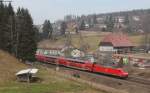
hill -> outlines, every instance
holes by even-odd
[[[63,21],[65,21],[69,28],[73,27],[72,24],[75,24],[80,30],[80,26],[83,21],[85,25],[84,30],[91,31],[91,30],[96,31],[114,31],[115,29],[122,28],[122,31],[132,33],[139,33],[148,32],[149,28],[148,27],[150,26],[148,25],[150,21],[149,22],[150,9],[139,9],[135,10],[125,11],[113,12],[107,13],[93,14],[77,16],[75,15],[67,15],[65,16]],[[56,21],[55,26],[59,28],[61,21]],[[58,30],[57,28],[56,32]],[[145,29],[146,27],[147,29]]]
[[[40,79],[41,81],[34,83],[29,83],[31,84],[21,82],[17,82],[15,78],[15,73],[20,70],[23,69],[27,68],[28,66],[23,64],[16,59],[16,58],[5,52],[0,50],[0,93],[107,93],[102,91],[92,88],[88,85],[86,85],[82,83],[77,82],[62,76],[60,78],[60,75],[57,75],[54,69],[49,69],[40,65],[35,65],[37,64],[33,65],[40,70],[39,71],[37,75]]]
[[[81,32],[83,40],[82,44],[85,43],[83,44],[87,44],[91,47],[89,47],[89,51],[92,51],[97,49],[100,41],[104,36],[110,33],[111,32],[100,32],[88,31],[90,32],[86,31],[83,31]],[[48,48],[54,46],[64,45],[66,41],[67,38],[63,37],[58,37],[57,41],[45,40],[41,41],[40,43],[39,41],[38,47],[41,48]],[[80,40],[81,42],[80,35],[74,34],[72,34],[71,37],[72,45],[78,48],[79,48],[81,43]]]
[[[100,42],[108,33],[109,35],[109,32],[98,32],[88,31],[90,32],[86,31],[85,32],[83,31],[82,30],[82,34],[83,40],[84,42],[82,43],[86,43],[90,46],[89,49],[90,53],[91,51],[95,51],[97,49]],[[56,41],[46,40],[39,42],[38,47],[41,48],[48,48],[52,46],[55,46],[64,45],[65,43],[66,38],[62,37],[61,37]],[[133,44],[138,46],[140,45],[142,41],[143,35],[131,35],[129,36],[130,40],[134,43]],[[71,35],[72,43],[75,47],[79,48],[80,46],[80,36],[78,35]]]
[[[26,68],[27,68],[27,66],[19,62],[16,58],[5,52],[1,50],[0,51],[0,84],[3,84],[4,83],[13,81],[15,78],[15,73],[20,70]]]

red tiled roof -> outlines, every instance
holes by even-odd
[[[134,46],[129,39],[128,36],[125,35],[125,34],[118,32],[120,33],[112,33],[106,36],[101,42],[106,42],[113,43],[111,44],[115,47],[127,47]]]

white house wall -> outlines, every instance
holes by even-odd
[[[99,49],[101,51],[114,51],[114,50],[113,46],[100,46]]]

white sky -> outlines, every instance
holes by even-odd
[[[64,16],[68,14],[80,15],[85,14],[99,13],[103,13],[117,11],[121,11],[137,9],[145,9],[150,8],[150,0],[13,0],[13,2],[12,3],[15,9],[16,10],[19,6],[21,7],[28,8],[34,20],[34,23],[37,24],[42,24],[46,18],[47,19],[48,19],[52,21],[52,22],[59,19],[63,19]]]

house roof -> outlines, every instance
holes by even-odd
[[[34,74],[38,72],[38,69],[26,69],[22,70],[15,74],[18,76],[19,75],[26,74],[31,73],[29,74]]]
[[[129,39],[128,36],[120,32],[116,33],[113,33],[109,34],[105,37],[104,38],[101,42],[109,43],[113,43],[111,44],[115,47],[129,47],[134,46]]]

